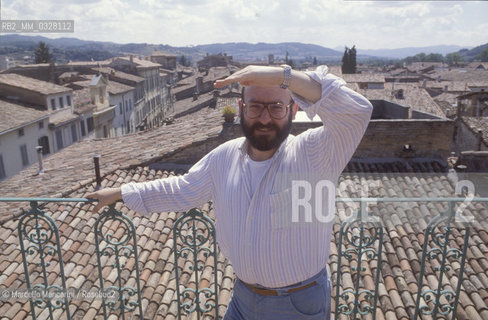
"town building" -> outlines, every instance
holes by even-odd
[[[177,55],[172,54],[158,51],[154,51],[149,57],[150,60],[155,63],[159,64],[162,68],[170,70],[175,70],[177,67]]]
[[[143,128],[150,128],[162,125],[167,110],[170,106],[171,100],[169,92],[166,86],[163,86],[159,73],[160,65],[151,61],[137,58],[133,56],[127,57],[118,57],[112,59],[108,66],[112,68],[123,72],[137,75],[145,79],[144,84],[144,106],[142,110],[142,116]]]

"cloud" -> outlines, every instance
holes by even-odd
[[[299,0],[266,1],[262,0],[65,0],[1,0],[2,4],[2,18],[7,19],[74,19],[76,32],[73,36],[86,39],[122,42],[162,43],[178,46],[219,42],[274,42],[297,41],[333,47],[356,44],[357,48],[387,48],[441,44],[477,45],[487,41],[484,29],[479,28],[486,20],[482,13],[488,11],[488,2],[387,1]]]

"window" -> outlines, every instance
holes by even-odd
[[[64,147],[63,144],[63,140],[62,133],[61,129],[57,129],[55,133],[56,137],[56,141],[58,150],[62,149]]]
[[[50,153],[49,140],[50,139],[46,136],[42,136],[42,137],[38,139],[38,145],[41,146],[42,146],[42,154],[45,155]]]
[[[60,108],[64,108],[63,97],[59,97],[59,102]]]
[[[130,133],[130,122],[128,121],[127,120],[126,133]]]
[[[24,128],[20,128],[19,130],[18,128],[18,135],[19,137],[24,136]]]
[[[0,155],[0,179],[2,179],[6,177],[6,173],[4,167],[3,158],[1,154]]]
[[[104,125],[103,128],[103,134],[104,138],[107,138],[108,137],[108,133],[107,126]]]
[[[28,165],[29,165],[29,161],[27,151],[26,145],[24,144],[20,146],[21,157],[22,159],[22,164],[24,167]]]
[[[122,102],[119,102],[119,112],[121,116],[122,114],[122,109],[123,111]]]
[[[128,110],[128,104],[126,99],[125,104],[125,109],[127,113]]]
[[[50,100],[51,104],[51,108],[52,110],[56,110],[55,99],[53,98]]]
[[[133,100],[129,99],[129,110],[132,110],[133,106],[132,105],[132,101]]]
[[[91,117],[87,119],[87,125],[88,133],[92,132],[94,130],[94,126],[93,117]]]
[[[41,121],[38,123],[39,129],[43,129],[44,127],[44,123],[45,122]]]
[[[104,103],[104,99],[103,90],[100,86],[99,91],[99,97],[100,103]]]
[[[83,137],[87,135],[86,134],[84,120],[81,120],[80,123],[81,134]]]
[[[72,139],[73,143],[78,141],[76,126],[77,125],[73,123],[71,126],[71,131]]]
[[[69,94],[67,97],[66,95],[67,106],[71,106],[71,100]]]

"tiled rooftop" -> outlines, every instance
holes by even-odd
[[[342,74],[342,78],[348,83],[384,83],[385,79],[384,75],[380,74],[366,73],[361,73],[359,74]]]
[[[447,92],[468,92],[470,91],[469,87],[468,82],[464,81],[449,81],[445,80],[447,81],[427,81],[426,83],[426,87],[429,88],[440,90],[446,90],[447,88]]]
[[[79,118],[79,114],[75,113],[72,112],[71,108],[67,109],[60,110],[52,115],[49,120],[49,123],[57,126],[65,124]],[[87,110],[89,110],[88,107]]]
[[[103,67],[97,68],[99,67],[95,68],[91,69],[96,72],[100,72],[104,74],[110,74],[117,78],[128,80],[132,82],[138,83],[144,81],[144,78],[131,74],[115,70],[115,69],[108,67]]]
[[[371,213],[381,219],[384,225],[383,258],[379,288],[377,319],[412,319],[419,276],[423,233],[430,220],[447,206],[428,203],[389,203],[370,206]],[[141,216],[118,203],[118,208],[133,221],[136,229],[139,252],[140,279],[144,319],[176,319],[177,307],[172,225],[181,214],[177,212],[155,213],[148,216]],[[448,196],[454,193],[451,182],[446,178],[445,169],[440,163],[428,161],[394,161],[379,163],[351,161],[338,182],[338,196],[355,197],[360,195],[351,184],[363,181],[370,183],[369,195],[375,197],[385,197]],[[68,287],[91,289],[99,285],[94,239],[93,226],[98,214],[90,212],[94,205],[87,205],[63,203],[59,204],[51,203],[45,208],[58,224],[61,235],[61,243]],[[456,319],[488,319],[488,246],[488,211],[485,206],[475,204],[471,208],[477,222],[472,227]],[[0,237],[1,243],[0,264],[4,271],[0,277],[0,289],[25,287],[21,256],[18,244],[16,220],[10,220],[0,225]],[[107,172],[102,183],[102,187],[112,187],[133,181],[145,181],[185,173],[152,168],[151,164]],[[232,266],[219,252],[218,259],[219,311],[222,316],[230,299],[234,278]],[[335,295],[337,268],[339,225],[349,214],[344,204],[339,203],[329,261]],[[70,311],[74,319],[92,319],[103,314],[100,301],[72,301]],[[0,313],[10,319],[24,319],[30,310],[29,302],[6,301],[0,308]],[[202,285],[212,284],[213,259],[209,258],[203,261],[205,268],[199,275]],[[83,197],[95,187],[93,182],[79,185],[65,184],[66,188],[73,187],[72,197]],[[437,287],[438,279],[432,265],[427,264],[423,286]],[[350,265],[342,264],[342,289],[353,287]],[[193,273],[184,262],[179,266],[182,284],[192,285]],[[444,281],[444,286],[451,287],[456,284],[455,273],[459,268],[459,263],[449,262],[451,269]],[[102,272],[106,281],[114,282],[112,268],[108,265],[113,260],[105,260]],[[376,266],[372,262],[362,276],[362,280],[366,285],[372,281]],[[48,268],[48,278],[60,284],[57,262]],[[455,246],[462,245],[463,230],[454,228],[452,233]],[[134,272],[124,277],[134,284]],[[393,172],[409,172],[408,175],[394,175]],[[416,178],[411,178],[412,171],[417,171]],[[373,181],[381,181],[380,186],[374,186]],[[213,219],[215,214],[210,209],[209,216]],[[129,266],[135,262],[128,259]]]
[[[474,117],[465,116],[461,117],[463,122],[467,124],[474,132],[479,132],[477,131],[481,129],[482,139],[487,147],[488,145],[488,117]]]
[[[461,81],[466,82],[470,85],[476,85],[481,84],[488,85],[488,70],[477,70],[457,69],[453,69],[449,71],[436,71],[428,74],[434,79],[440,78],[440,80],[455,81]]]
[[[107,91],[111,94],[115,94],[114,95],[123,93],[128,92],[135,89],[133,88],[135,87],[128,86],[118,82],[109,80],[108,83],[107,87]]]
[[[149,68],[161,67],[161,65],[148,60],[142,59],[136,58],[138,57],[133,57],[132,60],[138,67]],[[119,58],[128,61],[130,61],[130,57],[128,56],[124,56],[126,57],[117,57]]]
[[[13,74],[0,74],[0,84],[4,83],[3,84],[14,87],[21,88],[47,95],[68,92],[72,91],[71,89],[48,82],[38,80],[33,78],[27,77],[11,73]]]
[[[93,161],[93,156],[98,153],[101,157],[101,167],[102,175],[118,169],[126,168],[147,163],[198,142],[204,141],[211,137],[215,137],[220,133],[223,120],[219,109],[206,108],[194,113],[177,119],[174,124],[119,137],[79,141],[43,160],[45,174],[37,175],[39,165],[35,164],[6,180],[0,182],[0,188],[3,197],[41,196],[46,197],[66,197],[73,191],[94,180]],[[15,212],[8,212],[9,207],[4,203],[0,203],[0,221]]]
[[[196,77],[203,77],[203,82],[212,81],[212,82],[216,80],[224,77],[229,75],[229,68],[225,67],[213,67],[209,69],[208,74],[202,73],[197,72],[190,76],[179,81],[178,82],[176,87],[171,91],[174,93],[181,92],[179,91],[185,90],[196,85]]]
[[[48,116],[50,112],[34,106],[21,103],[17,101],[13,101],[0,98],[0,134],[5,131],[11,129],[15,128],[33,121],[39,120]]]
[[[370,100],[384,100],[393,102],[402,105],[411,107],[414,110],[431,114],[440,117],[445,118],[446,116],[443,111],[432,98],[425,89],[421,88],[419,84],[413,83],[384,83],[384,89],[352,89],[363,95]],[[403,90],[403,98],[399,98],[395,94],[399,90]]]

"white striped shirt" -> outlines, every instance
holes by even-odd
[[[179,211],[197,207],[212,198],[216,217],[217,238],[221,251],[231,262],[236,274],[242,281],[271,288],[283,287],[308,279],[317,273],[327,264],[332,233],[333,221],[322,223],[318,221],[299,223],[291,222],[292,196],[292,180],[309,180],[313,187],[318,180],[329,180],[335,185],[341,172],[352,156],[366,129],[372,112],[372,106],[366,98],[346,87],[343,80],[327,73],[327,67],[322,66],[307,74],[322,84],[322,98],[313,104],[295,95],[294,99],[311,119],[316,113],[323,120],[324,126],[306,131],[296,137],[291,135],[283,142],[271,159],[271,163],[253,196],[251,192],[249,166],[244,164],[247,157],[245,137],[226,142],[209,153],[190,169],[186,175],[140,183],[122,185],[123,200],[128,207],[140,213]],[[335,187],[332,194],[335,199]],[[311,204],[315,203],[312,196]]]

